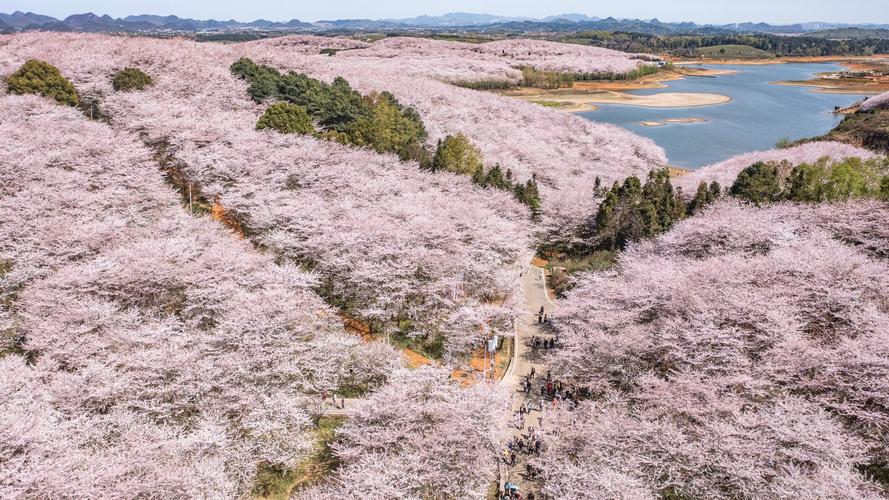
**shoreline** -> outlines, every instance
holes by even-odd
[[[631,85],[623,85],[621,89],[614,88],[613,82],[604,82],[609,89],[598,88],[593,82],[582,82],[586,85],[563,89],[522,88],[495,92],[500,95],[516,98],[539,105],[570,113],[593,111],[599,109],[599,104],[613,104],[657,108],[697,107],[724,104],[731,101],[731,97],[722,94],[708,93],[664,92],[646,95],[629,94],[625,91],[639,89],[650,89],[649,82],[636,89]],[[666,84],[655,88],[667,88]]]
[[[805,87],[812,88],[812,92],[824,94],[856,94],[877,95],[889,91],[889,82],[885,83],[874,83],[842,82],[835,80],[828,80],[817,78],[812,80],[802,81],[784,81],[770,82],[770,84],[784,86]]]
[[[640,90],[669,89],[668,82],[697,77],[713,77],[738,73],[734,68],[698,68],[693,66],[706,65],[725,66],[766,65],[800,63],[836,63],[851,71],[889,63],[889,55],[838,57],[831,56],[793,57],[762,59],[677,59],[670,60],[676,67],[631,81],[577,81],[570,88],[546,89],[527,87],[493,92],[565,112],[575,113],[597,111],[601,104],[611,104],[658,108],[698,107],[730,103],[732,97],[714,93],[662,92],[646,95],[631,94],[627,91]],[[811,80],[804,81],[770,82],[775,85],[810,87],[812,92],[830,94],[857,94],[874,95],[889,91],[889,81],[845,81],[838,79],[827,79],[819,75]],[[645,126],[658,126],[666,123],[655,125],[651,122]]]
[[[778,57],[763,59],[726,59],[686,58],[666,59],[675,65],[683,66],[692,65],[761,65],[790,64],[793,63],[836,63],[846,66],[842,63],[857,64],[872,64],[881,62],[889,64],[889,54],[878,54],[870,56],[810,56]]]
[[[814,64],[833,63],[843,67],[847,72],[866,71],[889,65],[889,55],[883,54],[868,56],[823,56],[758,59],[695,59],[675,60],[673,64],[683,66],[696,64],[741,66],[746,65],[768,65],[802,63]],[[889,91],[889,78],[883,77],[877,77],[872,79],[862,78],[825,78],[831,72],[823,72],[815,75],[812,79],[804,81],[784,81],[770,82],[770,84],[813,88],[812,92],[827,94],[859,94],[874,95]]]
[[[669,92],[646,95],[637,95],[619,91],[599,91],[590,93],[571,91],[558,93],[514,92],[501,94],[561,111],[570,112],[595,111],[600,108],[596,104],[611,104],[635,106],[654,108],[672,108],[697,107],[724,104],[731,101],[731,97],[722,94]]]

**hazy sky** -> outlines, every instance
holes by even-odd
[[[297,19],[312,21],[324,19],[365,18],[392,18],[411,17],[424,14],[439,15],[448,12],[490,13],[500,15],[537,17],[572,12],[602,17],[644,18],[656,17],[664,21],[692,21],[703,23],[757,22],[784,23],[812,21],[889,23],[889,0],[602,0],[383,0],[257,0],[237,1],[215,0],[0,0],[0,12],[33,11],[61,18],[74,13],[91,12],[121,17],[131,14],[174,14],[182,17],[251,20],[258,18],[277,20]]]

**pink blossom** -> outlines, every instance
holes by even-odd
[[[337,456],[343,463],[326,485],[299,493],[296,497],[308,499],[358,497],[403,498],[482,498],[496,474],[499,446],[502,438],[500,423],[506,403],[505,395],[483,384],[464,390],[455,380],[449,380],[448,370],[427,367],[416,370],[405,370],[394,373],[389,383],[364,402],[353,416],[337,431],[333,447]]]
[[[878,497],[877,489],[858,469],[858,465],[886,461],[884,442],[889,424],[889,351],[889,316],[884,301],[889,292],[889,264],[878,257],[889,242],[884,222],[889,215],[887,204],[873,201],[821,206],[782,204],[759,209],[726,200],[679,224],[659,238],[633,246],[621,256],[615,270],[582,275],[553,320],[565,348],[550,356],[554,376],[590,388],[596,401],[584,403],[575,411],[559,410],[550,426],[545,454],[536,462],[544,473],[544,493],[571,498],[587,487],[621,491],[626,496],[654,495],[669,488],[684,496],[713,498],[806,496],[811,491],[830,496]]]
[[[885,108],[889,103],[889,92],[885,92],[876,96],[871,97],[863,102],[859,108],[863,111],[870,111]]]
[[[150,152],[131,133],[86,120],[79,112],[37,97],[1,96],[0,157],[0,206],[0,257],[12,267],[0,280],[0,301],[6,322],[2,347],[20,349],[30,355],[6,354],[0,361],[0,497],[237,496],[250,488],[259,461],[292,465],[307,455],[313,444],[308,407],[321,391],[334,389],[345,381],[377,387],[400,362],[392,350],[368,345],[343,331],[339,319],[312,290],[318,277],[289,264],[276,264],[209,218],[190,217],[164,181]]]

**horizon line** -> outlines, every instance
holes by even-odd
[[[689,22],[702,26],[719,26],[745,24],[768,24],[774,26],[786,26],[810,24],[837,24],[853,26],[876,25],[885,25],[889,24],[871,21],[853,22],[826,21],[822,20],[783,22],[757,21],[701,22],[688,19],[672,21],[665,21],[657,16],[649,18],[620,17],[612,16],[600,16],[577,12],[566,12],[539,17],[516,15],[493,14],[485,12],[450,11],[439,14],[421,14],[413,16],[399,18],[387,17],[358,17],[330,18],[310,20],[305,18],[293,17],[286,19],[272,19],[264,17],[249,19],[231,17],[227,19],[214,17],[198,17],[184,16],[177,14],[161,14],[144,12],[117,17],[107,13],[99,14],[93,11],[75,12],[60,17],[33,11],[16,10],[11,12],[0,12],[0,14],[14,15],[16,13],[41,15],[55,18],[60,21],[75,15],[93,14],[99,17],[108,16],[114,19],[124,19],[128,17],[146,16],[175,17],[182,19],[228,21],[247,23],[261,20],[266,21],[284,23],[294,20],[310,23],[316,23],[328,21],[356,20],[381,21],[398,21],[422,17],[441,17],[457,14],[480,15],[504,18],[512,18],[540,22],[546,17],[559,18],[560,16],[581,15],[602,20],[613,19],[620,21],[640,21],[649,22],[655,19],[662,23],[675,24]]]

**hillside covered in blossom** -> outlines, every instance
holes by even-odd
[[[750,153],[673,178],[662,148],[621,128],[474,88],[466,82],[520,83],[528,70],[606,79],[653,70],[655,58],[586,46],[516,39],[478,44],[404,37],[367,42],[349,38],[290,36],[237,43],[90,34],[29,32],[0,36],[0,461],[0,498],[487,498],[531,492],[539,498],[889,498],[889,204],[889,160],[869,145],[817,139],[782,149]],[[882,111],[883,96],[868,100],[861,113]]]
[[[556,410],[546,450],[537,461],[543,477],[542,491],[554,498],[579,498],[594,490],[602,498],[656,498],[668,492],[681,498],[878,498],[886,495],[874,478],[885,480],[889,376],[889,306],[887,206],[884,202],[864,202],[821,207],[780,205],[762,209],[725,201],[682,223],[658,239],[638,245],[622,255],[616,270],[582,276],[563,304],[557,329],[564,346],[549,363],[560,377],[590,389],[593,397],[575,407]]]

